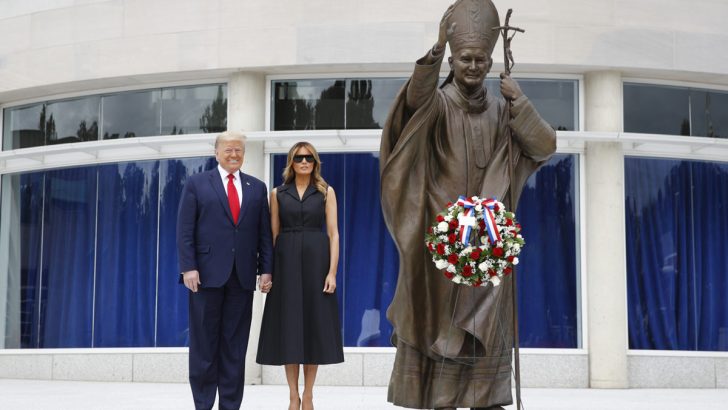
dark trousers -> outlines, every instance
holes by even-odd
[[[197,293],[189,292],[189,327],[190,337],[189,360],[189,378],[196,410],[211,410],[214,404],[216,392],[219,396],[218,408],[222,410],[239,410],[243,398],[245,358],[251,322],[253,291],[242,289],[234,269],[226,284],[219,288],[199,288]]]

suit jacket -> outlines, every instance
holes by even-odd
[[[226,191],[217,168],[190,176],[183,190],[179,206],[177,226],[177,241],[180,272],[198,270],[202,287],[221,287],[227,282],[235,262],[236,272],[242,288],[255,291],[256,275],[272,272],[273,268],[270,216],[266,186],[262,181],[241,172],[239,173],[242,187],[242,204],[238,221],[233,221],[227,198]]]

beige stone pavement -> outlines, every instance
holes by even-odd
[[[193,409],[190,390],[186,384],[158,383],[120,383],[0,379],[0,410],[96,410]],[[728,409],[728,389],[640,389],[618,390],[576,389],[523,389],[524,410],[604,410],[609,409],[632,410],[675,410],[694,409],[709,410]],[[317,410],[372,410],[397,409],[386,401],[386,387],[343,387],[321,386],[316,388],[315,406]],[[246,387],[242,409],[286,409],[288,402],[287,386],[250,385]],[[515,406],[508,406],[508,410],[515,410]]]

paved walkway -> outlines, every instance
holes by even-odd
[[[190,391],[186,384],[150,383],[125,383],[46,381],[0,379],[0,409],[7,410],[137,410],[192,409]],[[570,389],[523,389],[525,410],[614,410],[678,410],[690,409],[715,410],[728,408],[728,390],[702,389],[659,390],[647,389],[617,390]],[[362,410],[397,409],[386,401],[386,387],[340,387],[322,386],[317,388],[315,403],[317,410]],[[247,386],[242,409],[270,409],[283,410],[287,408],[288,396],[286,386]],[[509,406],[508,410],[515,410],[515,406]]]

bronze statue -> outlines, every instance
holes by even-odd
[[[397,352],[389,387],[388,400],[398,406],[414,408],[488,408],[511,404],[512,291],[512,281],[508,278],[498,287],[461,287],[447,280],[432,263],[424,245],[424,232],[439,211],[460,195],[496,197],[513,210],[526,179],[555,152],[556,133],[538,114],[517,83],[506,74],[501,74],[501,92],[510,104],[487,93],[482,83],[492,64],[491,55],[499,34],[500,21],[495,7],[490,0],[457,0],[442,16],[437,43],[416,64],[413,74],[400,91],[389,113],[383,132],[380,151],[382,213],[400,253],[399,277],[394,297],[386,315],[395,328],[392,340]],[[437,87],[446,41],[450,47],[450,74],[441,87]],[[513,166],[513,176],[508,175],[509,160]]]

